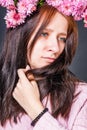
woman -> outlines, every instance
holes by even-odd
[[[7,21],[8,28],[6,34],[4,46],[0,59],[0,99],[1,103],[0,108],[0,122],[1,120],[0,130],[49,130],[78,130],[76,129],[87,130],[87,115],[86,117],[87,109],[87,84],[81,81],[74,75],[69,71],[68,67],[71,62],[76,50],[78,41],[78,36],[77,27],[75,21],[72,16],[67,16],[60,12],[52,6],[48,4],[43,2],[43,4],[34,11],[31,16],[27,17],[25,22],[17,26],[14,21],[13,25]],[[5,18],[8,20],[8,17]]]

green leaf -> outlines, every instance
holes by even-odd
[[[38,7],[39,5],[40,7],[44,4],[44,0],[40,0],[38,3]]]
[[[17,5],[18,0],[14,0],[15,6]]]

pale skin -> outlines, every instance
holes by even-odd
[[[47,65],[51,63],[63,52],[65,45],[65,40],[67,36],[68,23],[64,16],[63,16],[58,12],[57,12],[54,17],[53,19],[43,31],[41,35],[36,42],[32,52],[31,56],[30,58],[28,54],[29,52],[27,50],[27,57],[31,68],[39,68]],[[18,73],[19,79],[17,84],[13,92],[13,96],[16,101],[20,104],[31,118],[32,120],[36,118],[39,114],[40,113],[43,111],[44,107],[41,101],[40,100],[40,95],[37,84],[35,81],[29,81],[25,74],[25,73],[29,68],[29,66],[28,66],[24,69],[18,69]],[[29,43],[30,45],[30,42]]]

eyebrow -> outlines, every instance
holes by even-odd
[[[67,36],[67,32],[61,32],[57,35],[60,35]],[[45,28],[43,31],[53,32],[53,30],[48,28]]]

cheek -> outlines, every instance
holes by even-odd
[[[32,51],[32,55],[38,54],[43,51],[44,47],[44,45],[42,41],[41,40],[37,40],[37,42],[36,42]]]
[[[28,51],[27,52],[27,61],[29,65],[30,63],[30,55]]]
[[[35,45],[33,49],[31,54],[30,55],[29,50],[27,54],[28,60],[30,62],[35,60],[39,54],[41,50],[39,45],[35,44]]]
[[[63,51],[65,47],[65,43],[62,47],[62,51]]]
[[[27,55],[28,63],[33,62],[31,61],[38,59],[44,52],[45,48],[44,44],[45,45],[43,42],[43,40],[42,42],[39,38],[34,45],[31,55],[30,57],[29,48],[27,51]]]
[[[65,47],[65,44],[62,44],[60,48],[60,53],[62,53]]]

